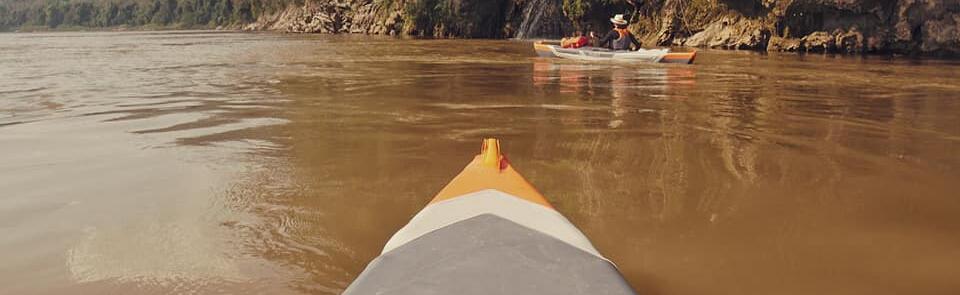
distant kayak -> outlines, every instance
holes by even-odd
[[[387,242],[380,256],[373,260],[343,294],[635,294],[614,265],[600,254],[586,237],[515,170],[501,153],[497,139],[485,139],[478,155],[416,215]]]
[[[544,57],[556,57],[579,60],[594,61],[637,62],[664,63],[673,63],[692,64],[696,56],[696,51],[686,52],[672,52],[668,49],[641,49],[637,51],[615,51],[603,48],[593,47],[571,48],[563,48],[558,45],[545,43],[541,41],[534,43],[534,48],[538,55]]]

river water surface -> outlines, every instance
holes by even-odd
[[[498,136],[513,164],[607,255],[641,294],[957,294],[960,287],[960,65],[957,61],[756,54],[751,52],[703,51],[695,65],[643,65],[587,64],[534,57],[530,43],[513,41],[407,40],[374,37],[203,32],[0,34],[0,294],[259,293],[339,293],[378,254],[385,242],[478,152],[481,137]]]

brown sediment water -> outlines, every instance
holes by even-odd
[[[358,36],[255,34],[207,32],[0,34],[0,294],[208,293],[337,293],[353,280],[390,237],[478,152],[481,137],[498,136],[512,163],[618,267],[641,294],[955,294],[960,288],[960,126],[960,62],[903,58],[781,55],[717,51],[701,52],[695,65],[593,64],[535,57],[528,42],[468,40],[411,40]]]

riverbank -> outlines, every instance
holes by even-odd
[[[960,5],[944,0],[902,0],[896,1],[864,0],[714,0],[611,1],[591,0],[460,0],[362,0],[306,1],[216,0],[205,4],[192,0],[117,0],[113,2],[21,5],[0,4],[0,29],[13,30],[61,29],[65,27],[212,29],[304,33],[406,35],[445,38],[558,38],[579,30],[605,31],[610,29],[608,18],[614,14],[625,13],[631,20],[630,29],[644,40],[647,46],[681,46],[768,51],[865,54],[872,53],[949,56],[960,56]]]
[[[523,38],[538,37],[554,38],[571,34],[574,30],[591,30],[600,32],[609,30],[608,18],[613,14],[623,12],[633,16],[630,29],[647,43],[662,46],[679,46],[770,51],[862,54],[870,53],[924,54],[947,56],[960,54],[960,6],[940,1],[891,1],[787,0],[742,1],[736,0],[669,0],[630,5],[633,1],[614,2],[543,0],[521,1],[459,1],[459,6],[448,6],[436,11],[424,11],[422,7],[400,5],[396,2],[348,1],[340,3],[307,3],[302,6],[291,6],[281,12],[261,17],[255,22],[241,27],[247,30],[272,30],[288,32],[328,33],[404,34],[439,37]]]

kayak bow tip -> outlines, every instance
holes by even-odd
[[[506,166],[504,162],[504,158],[500,151],[500,147],[499,140],[495,138],[485,138],[482,143],[481,152],[482,166],[493,168],[499,170],[503,170]]]
[[[472,161],[439,192],[430,203],[433,204],[489,189],[496,190],[521,199],[552,208],[548,201],[521,175],[512,167],[507,158],[502,154],[498,138],[483,138],[481,152],[474,157]]]

